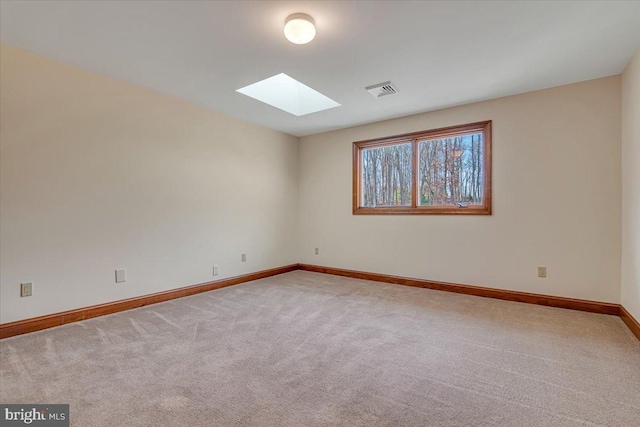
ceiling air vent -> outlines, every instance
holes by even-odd
[[[385,82],[364,88],[372,95],[376,98],[378,98],[389,95],[396,94],[398,91],[396,87],[392,83],[388,81],[389,82]]]

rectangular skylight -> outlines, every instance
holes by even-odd
[[[285,74],[282,73],[237,90],[237,92],[241,93],[262,102],[287,112],[296,116],[301,116],[337,107],[341,105],[333,100]]]

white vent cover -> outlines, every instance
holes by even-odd
[[[364,88],[372,95],[376,98],[378,98],[389,95],[396,94],[398,90],[390,81],[386,82]]]

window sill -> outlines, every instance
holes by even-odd
[[[479,206],[463,208],[456,207],[444,206],[442,207],[384,207],[372,208],[358,207],[353,209],[353,215],[492,215],[491,207]]]

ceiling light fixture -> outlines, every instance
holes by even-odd
[[[311,16],[303,13],[295,13],[287,17],[285,21],[284,32],[285,37],[291,42],[295,44],[304,44],[308,43],[314,39],[316,33],[315,22]]]

